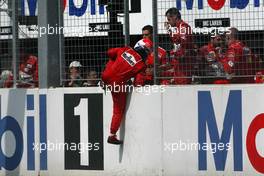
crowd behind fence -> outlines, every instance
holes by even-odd
[[[105,1],[90,0],[90,8],[82,12],[83,6],[83,0],[75,1],[66,1],[64,13],[63,30],[64,39],[62,44],[64,53],[60,59],[62,73],[60,77],[62,87],[79,87],[98,86],[102,72],[108,59],[107,50],[114,47],[121,47],[130,41],[131,48],[141,38],[147,37],[158,42],[157,58],[153,59],[154,53],[152,53],[152,59],[148,59],[146,63],[147,68],[135,77],[134,85],[151,85],[155,83],[165,85],[202,84],[260,83],[264,82],[264,69],[263,64],[264,54],[264,16],[263,7],[256,8],[256,4],[248,3],[247,12],[234,8],[223,7],[223,10],[217,11],[210,9],[209,5],[193,4],[190,8],[190,4],[171,0],[159,0],[155,1],[157,9],[150,9],[156,6],[149,6],[148,11],[157,13],[157,25],[147,23],[141,26],[137,34],[126,35],[135,24],[135,20],[127,21],[124,1],[119,0]],[[38,66],[38,46],[38,39],[44,31],[38,28],[37,21],[32,11],[26,10],[30,4],[23,6],[28,2],[23,0],[24,4],[18,3],[16,11],[10,0],[0,0],[0,53],[1,87],[8,88],[14,87],[29,88],[38,87]],[[12,25],[16,23],[18,35],[15,41]],[[146,2],[138,1],[140,10],[147,10],[143,7]],[[158,35],[153,36],[153,28],[157,27]],[[200,13],[201,8],[206,13]],[[16,53],[17,60],[13,60]],[[156,69],[154,75],[154,64]]]

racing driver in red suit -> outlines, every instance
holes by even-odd
[[[129,47],[113,48],[109,49],[108,52],[109,60],[107,64],[105,69],[102,74],[102,80],[106,86],[111,91],[113,102],[113,112],[110,130],[110,135],[107,141],[112,144],[121,144],[124,142],[116,138],[116,134],[120,126],[122,118],[124,114],[126,106],[126,99],[127,95],[126,90],[127,81],[136,76],[140,72],[146,68],[145,62],[147,58],[152,51],[152,44],[151,40],[147,39],[143,39],[138,41],[134,48]]]

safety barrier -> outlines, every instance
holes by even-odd
[[[100,88],[84,88],[30,89],[0,89],[1,104],[0,136],[1,140],[0,161],[1,168],[0,175],[69,175],[73,176],[92,175],[188,175],[257,175],[264,174],[263,165],[264,118],[263,111],[264,87],[259,85],[205,86],[150,87],[140,88],[129,94],[126,115],[118,134],[125,143],[119,147],[106,143],[109,129],[112,111],[111,93],[104,94]]]

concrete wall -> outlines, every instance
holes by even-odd
[[[140,90],[129,95],[126,115],[118,135],[124,140],[124,144],[120,146],[111,145],[106,143],[112,114],[112,102],[110,93],[105,94],[98,88],[78,88],[38,90],[39,89],[27,90],[20,89],[0,90],[1,100],[1,113],[0,130],[1,143],[0,162],[1,168],[0,175],[61,175],[65,176],[100,175],[187,175],[260,175],[264,173],[261,169],[264,163],[263,159],[264,155],[263,144],[264,138],[263,121],[264,115],[258,115],[264,112],[264,85],[235,85],[233,86],[191,86],[169,87],[157,90],[149,94],[149,89]],[[209,147],[212,147],[212,143],[222,143],[229,146],[224,150],[211,148],[207,150],[194,148],[190,145],[201,145],[203,135]],[[88,150],[81,150],[75,144],[89,143]],[[59,147],[67,142],[73,144],[69,149]],[[255,125],[254,120],[259,120],[259,125]],[[256,143],[256,148],[257,153],[254,152],[254,143]],[[32,144],[35,143],[35,151]],[[250,141],[252,135],[254,140]],[[256,136],[253,131],[257,131]]]

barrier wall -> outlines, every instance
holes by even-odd
[[[264,87],[260,85],[208,86],[192,86],[170,87],[163,88],[149,94],[150,89],[146,89],[142,92],[134,92],[129,95],[126,116],[119,133],[120,137],[124,140],[124,144],[120,146],[106,144],[112,112],[112,102],[110,93],[105,94],[98,88],[63,88],[43,90],[4,89],[0,90],[1,98],[1,113],[0,130],[1,144],[0,157],[1,175],[57,175],[69,176],[96,175],[187,175],[259,175],[264,174],[263,168],[264,162],[264,114],[264,102]]]

